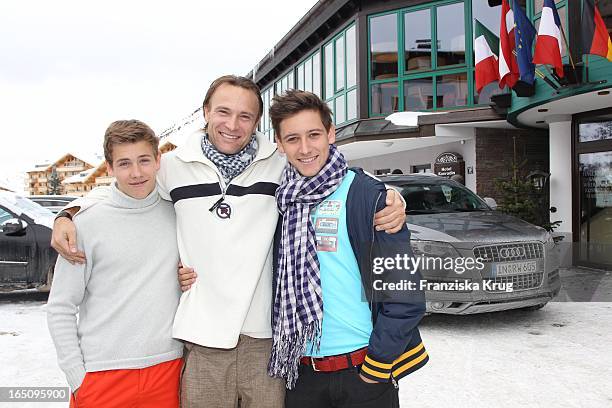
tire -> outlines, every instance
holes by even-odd
[[[45,283],[37,288],[38,291],[43,292],[49,292],[51,288],[52,283],[54,274],[54,265],[51,265],[48,270]]]

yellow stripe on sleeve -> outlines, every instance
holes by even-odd
[[[396,365],[402,361],[413,355],[417,354],[419,352],[424,348],[424,344],[421,342],[419,345],[412,349],[406,352],[396,359],[393,364]]]
[[[393,363],[386,364],[375,361],[368,356],[366,354],[365,361],[369,364],[382,369],[389,370],[392,368],[393,364]]]
[[[428,356],[427,352],[424,352],[424,353],[415,359],[409,362],[403,366],[393,371],[393,376],[396,377],[400,374],[421,362]]]
[[[361,368],[364,372],[375,377],[383,379],[387,379],[390,377],[390,373],[382,373],[375,371],[364,365],[362,365]]]

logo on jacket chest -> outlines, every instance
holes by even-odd
[[[219,218],[224,219],[228,219],[230,218],[232,213],[232,209],[230,205],[226,202],[222,202],[217,206],[216,210],[216,214]]]

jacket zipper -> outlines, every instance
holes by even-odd
[[[213,165],[212,167],[215,171],[218,177],[222,192],[222,197],[218,200],[209,208],[209,212],[214,212],[224,200],[226,195],[227,190],[231,182],[226,185],[222,175],[218,169]],[[271,157],[276,151],[276,148],[272,153],[264,157],[258,159],[254,158],[252,162],[243,170],[243,173],[253,165],[259,161],[265,160]]]
[[[375,235],[376,231],[374,225],[372,225],[372,238],[370,247],[369,260],[369,264],[372,265],[372,257]],[[399,385],[393,374],[391,370],[390,377],[391,381],[395,389],[399,389]],[[376,208],[378,207],[378,203],[381,197],[381,193],[379,193],[374,207],[373,215],[375,218]],[[370,269],[370,273],[371,285],[373,282],[373,272],[371,267]],[[373,304],[373,293],[370,302],[370,309],[372,312]],[[393,366],[392,369],[393,371]]]
[[[371,225],[372,230],[371,241],[369,255],[369,259],[368,259],[370,267],[370,284],[373,285],[373,272],[371,267],[372,263],[372,257],[375,235],[376,231],[375,230],[374,224],[372,221],[372,227]],[[381,196],[381,193],[379,193],[374,206],[373,210],[373,222],[375,216],[377,206]],[[370,308],[372,315],[374,318],[373,311],[373,292],[370,301]]]
[[[229,185],[226,185],[224,180],[222,176],[218,174],[219,179],[219,183],[221,187],[222,191],[222,197],[213,204],[209,209],[210,213],[211,212],[215,211],[220,204],[224,201],[227,189]]]

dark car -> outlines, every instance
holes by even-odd
[[[560,291],[559,264],[559,253],[551,233],[516,217],[493,210],[488,204],[492,199],[482,199],[460,183],[435,175],[413,174],[381,177],[381,181],[398,189],[406,201],[407,224],[411,234],[411,245],[416,256],[424,259],[420,262],[427,262],[426,267],[420,269],[426,284],[425,288],[428,312],[455,314],[466,314],[497,311],[518,308],[541,308]]]
[[[48,210],[26,198],[11,192],[0,191],[0,291],[5,291],[35,288],[42,290],[49,290],[53,274],[53,268],[58,254],[50,246],[50,240],[54,215]]]

